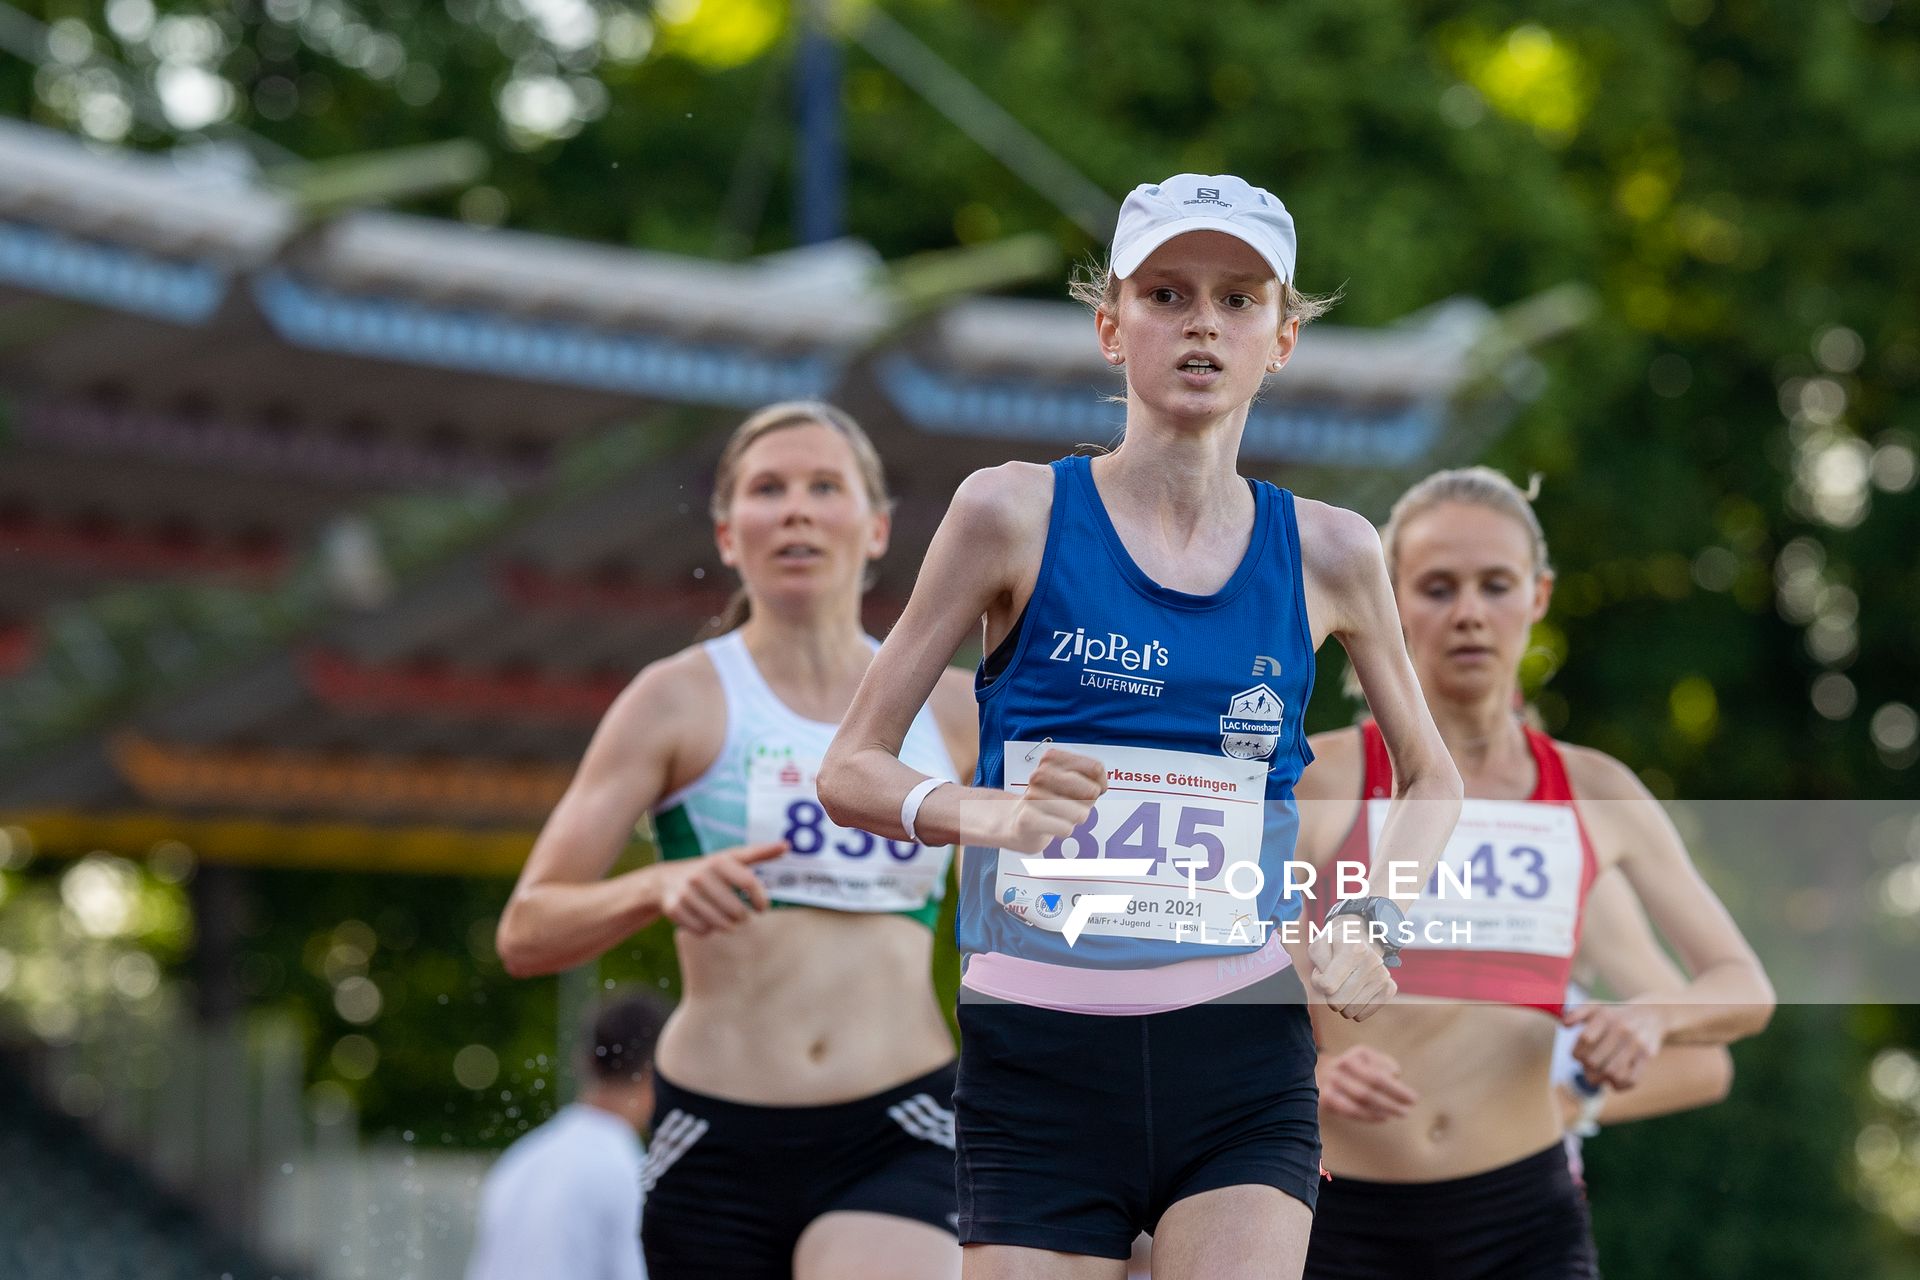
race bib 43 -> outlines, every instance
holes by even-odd
[[[1437,869],[1407,918],[1414,929],[1407,949],[1511,952],[1563,957],[1573,954],[1584,864],[1576,813],[1567,805],[1468,798],[1442,856],[1446,874]],[[1368,804],[1369,846],[1376,846],[1389,801],[1372,799]]]

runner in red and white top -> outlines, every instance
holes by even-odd
[[[1420,1276],[1425,1280],[1560,1280],[1597,1275],[1584,1202],[1560,1144],[1565,1122],[1549,1083],[1556,1030],[1575,1027],[1572,1055],[1587,1079],[1607,1089],[1629,1090],[1664,1044],[1722,1044],[1761,1030],[1772,1012],[1772,991],[1751,948],[1694,867],[1668,816],[1629,768],[1602,752],[1551,740],[1517,715],[1519,670],[1533,624],[1545,617],[1554,581],[1530,498],[1497,472],[1480,466],[1432,475],[1397,502],[1383,536],[1398,611],[1423,692],[1466,787],[1463,814],[1439,867],[1401,929],[1400,998],[1365,1025],[1318,1018],[1324,1159],[1332,1177],[1321,1193],[1306,1272],[1308,1280]],[[1299,855],[1320,867],[1318,909],[1332,904],[1339,859],[1368,862],[1377,801],[1391,789],[1391,772],[1370,725],[1313,737],[1314,760],[1298,786],[1302,816]],[[1682,987],[1563,1010],[1589,893],[1616,867],[1693,977]]]
[[[1411,933],[1395,978],[1401,994],[1511,1004],[1560,1015],[1571,974],[1587,898],[1597,875],[1597,862],[1590,836],[1577,811],[1565,761],[1555,743],[1540,731],[1522,723],[1519,728],[1536,781],[1522,801],[1469,797],[1447,852],[1466,894],[1424,896],[1407,918]],[[1360,726],[1364,802],[1335,858],[1372,869],[1372,832],[1393,788],[1392,767],[1377,725],[1369,719]],[[1322,917],[1335,900],[1324,894],[1315,901]]]

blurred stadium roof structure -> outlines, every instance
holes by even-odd
[[[703,513],[713,454],[743,409],[778,398],[830,397],[861,415],[892,465],[901,510],[869,611],[882,627],[909,591],[920,554],[958,479],[978,466],[1113,441],[1123,414],[1080,307],[977,292],[1060,270],[1055,250],[1016,242],[891,264],[849,239],[738,263],[702,260],[330,204],[277,185],[215,150],[135,154],[0,120],[0,812],[53,853],[181,838],[215,861],[511,871],[606,705],[635,668],[685,642],[728,594]],[[1452,300],[1381,331],[1317,325],[1249,420],[1246,466],[1368,510],[1417,469],[1473,456],[1539,385],[1528,347],[1580,318],[1579,297],[1546,295],[1499,316],[1472,300]]]

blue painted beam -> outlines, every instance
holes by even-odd
[[[290,343],[315,349],[637,395],[667,402],[740,408],[780,399],[822,397],[841,375],[840,363],[820,355],[766,355],[743,345],[687,341],[664,336],[625,334],[578,324],[534,320],[375,295],[352,294],[313,284],[281,269],[263,273],[253,281],[254,296],[275,331]]]
[[[229,275],[211,264],[176,261],[122,246],[101,244],[17,221],[0,220],[0,281],[24,289],[183,324],[202,324],[216,312],[229,287]]]

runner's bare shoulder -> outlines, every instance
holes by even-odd
[[[1046,542],[1053,495],[1053,473],[1049,466],[1015,461],[973,472],[958,486],[937,540],[963,555],[969,563],[987,569],[995,579],[989,593],[1000,599],[1012,596],[1022,601],[1032,588]]]
[[[1295,498],[1302,575],[1315,649],[1329,637],[1340,637],[1343,643],[1356,634],[1381,635],[1398,629],[1397,619],[1390,617],[1392,602],[1378,530],[1360,513],[1311,499]]]
[[[1296,522],[1300,531],[1302,561],[1308,571],[1329,584],[1347,582],[1371,575],[1374,567],[1382,562],[1382,550],[1378,532],[1367,518],[1349,509],[1295,495]]]
[[[998,544],[1012,547],[1035,541],[1044,542],[1053,496],[1053,472],[1047,465],[1013,461],[971,472],[956,490],[946,521],[970,536],[986,536]]]
[[[698,776],[719,753],[726,731],[725,698],[717,670],[699,643],[647,665],[632,679],[610,708],[596,736],[612,738],[617,744],[650,744],[650,749],[666,753],[669,790]]]
[[[1670,829],[1670,821],[1651,792],[1631,768],[1606,752],[1556,740],[1555,745],[1564,763],[1575,802],[1605,866],[1614,862],[1613,853],[1646,845],[1649,830]]]
[[[1589,801],[1621,801],[1652,800],[1651,793],[1637,775],[1624,763],[1603,751],[1555,739],[1555,745],[1564,763],[1576,798]]]

